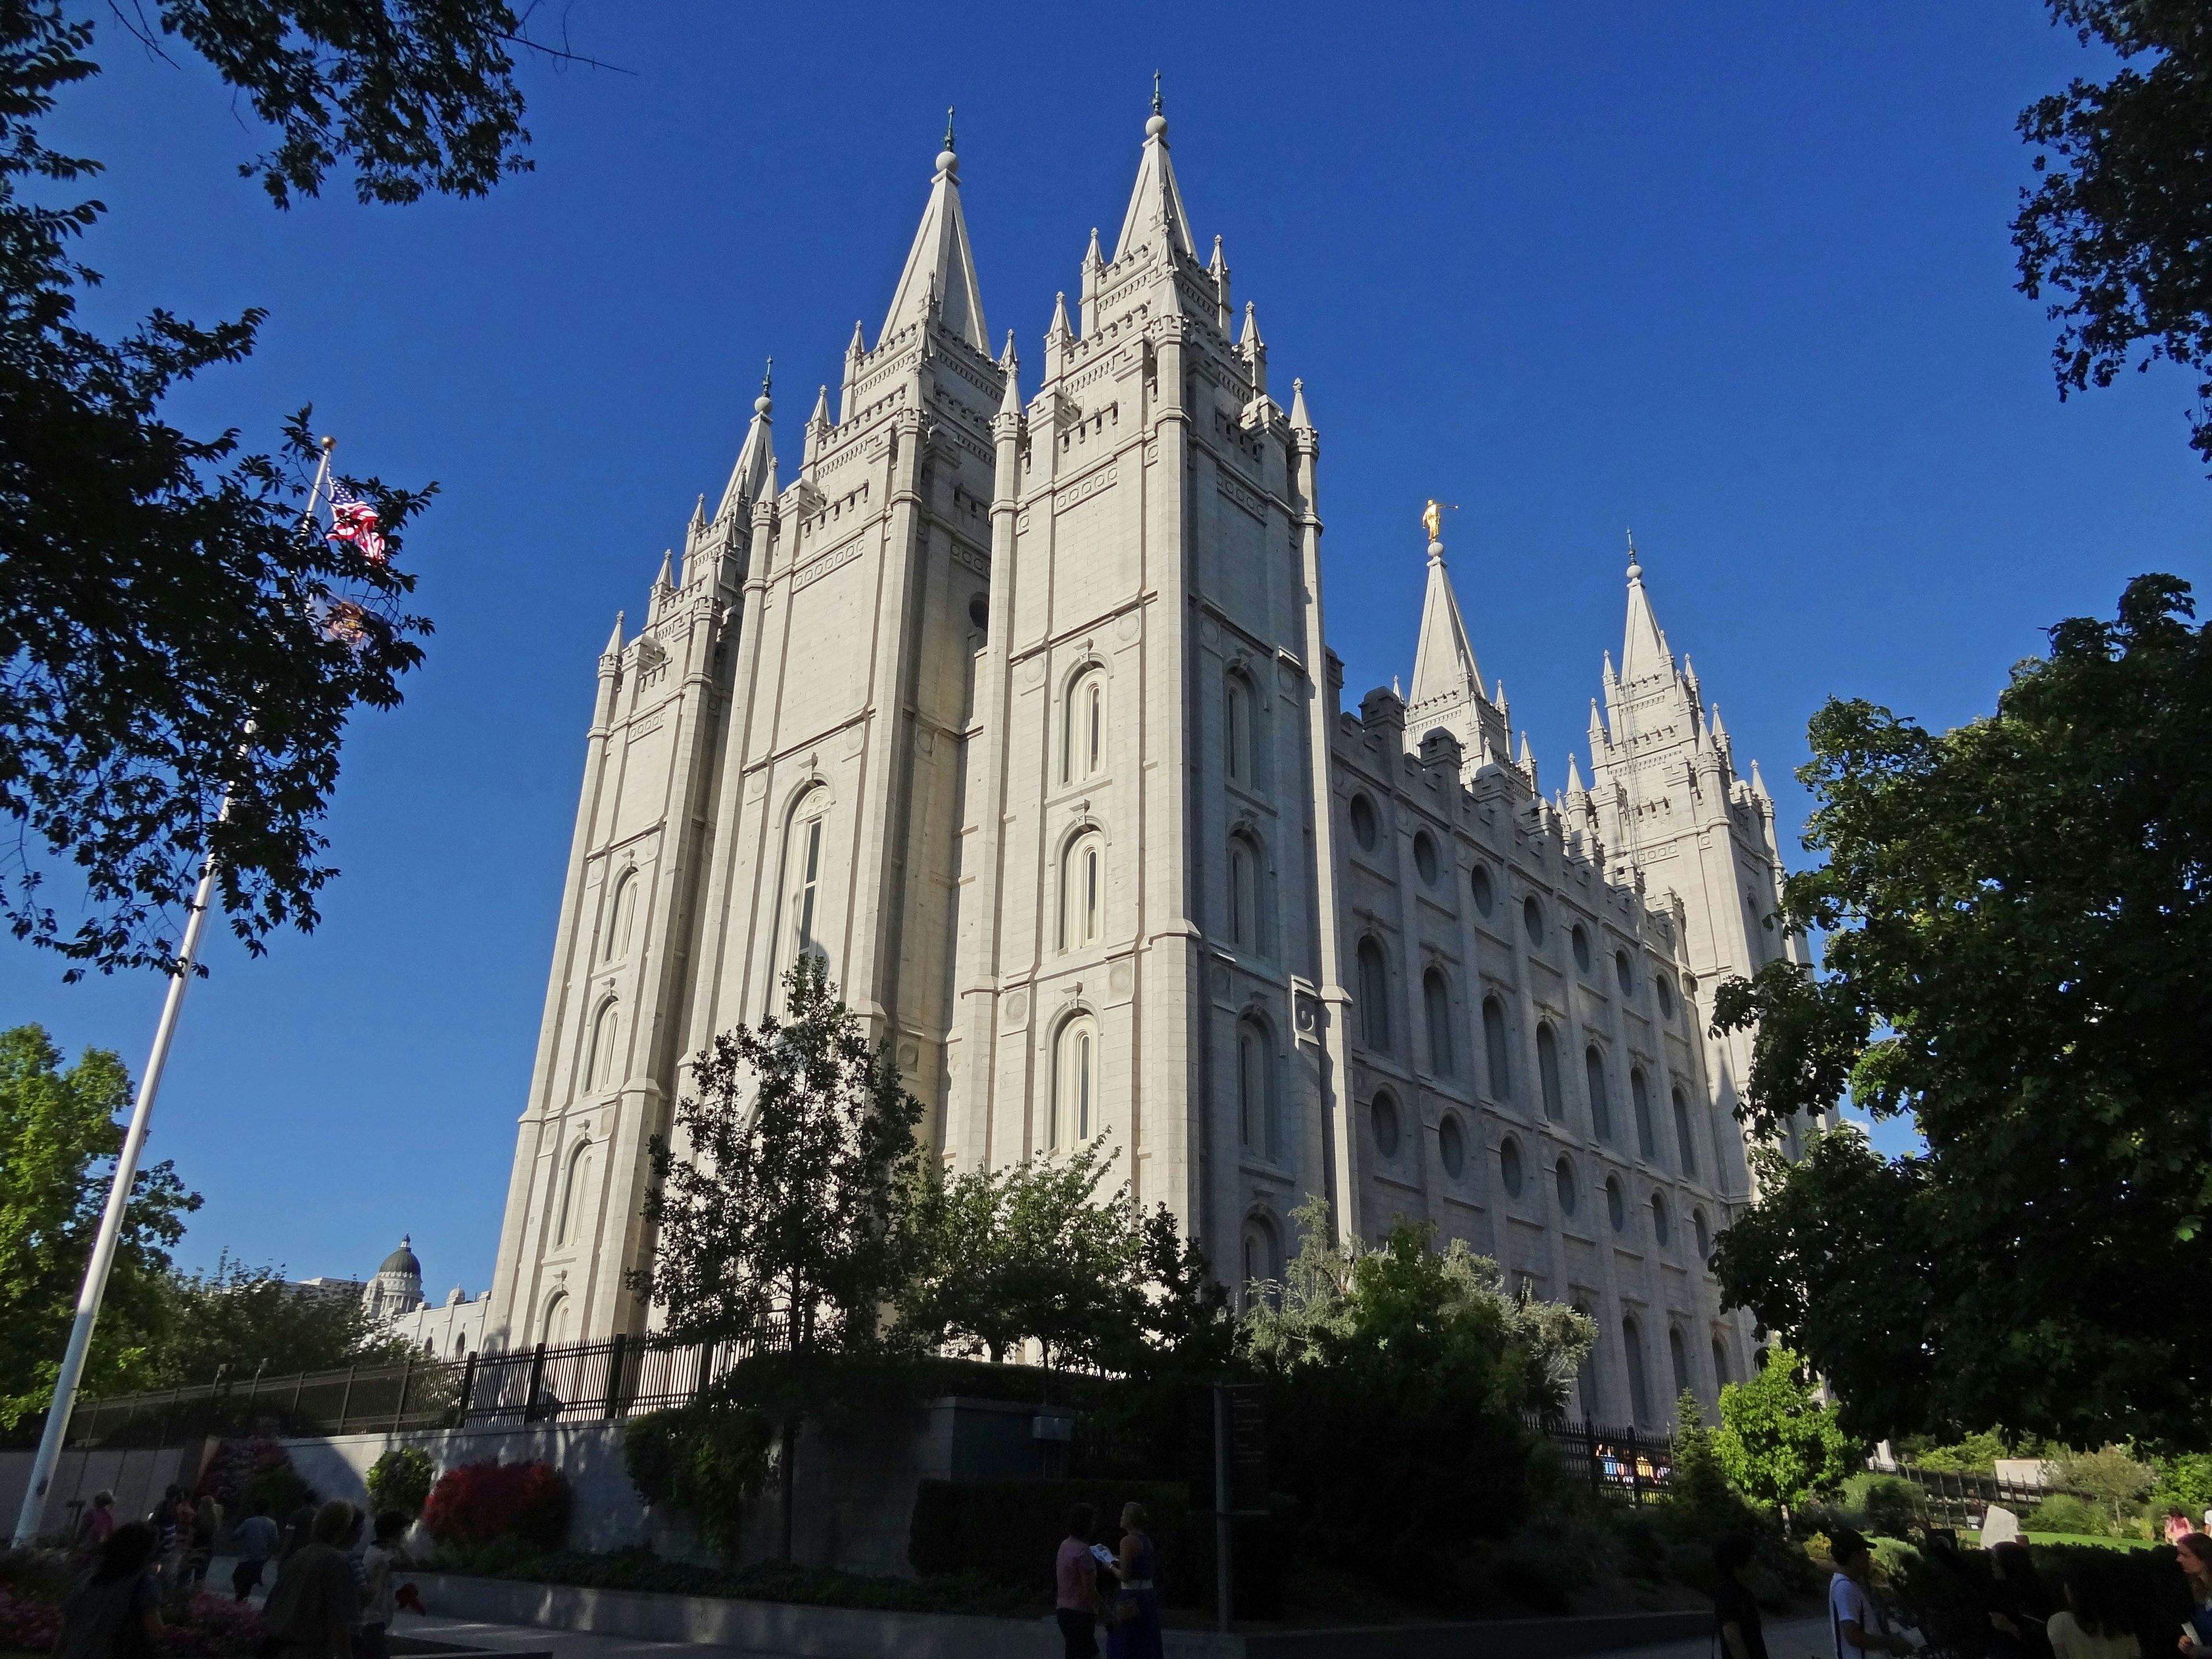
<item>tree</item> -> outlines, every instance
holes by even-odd
[[[205,1274],[162,1273],[158,1280],[155,1325],[149,1335],[145,1387],[190,1386],[224,1379],[238,1383],[264,1371],[271,1375],[329,1370],[355,1363],[398,1362],[413,1351],[404,1340],[381,1334],[367,1318],[357,1297],[301,1294],[287,1285],[280,1268],[249,1268],[224,1253]]]
[[[1758,1202],[1723,1237],[1715,1262],[1728,1294],[1802,1352],[1833,1386],[1855,1434],[1944,1434],[2000,1426],[2080,1446],[2126,1437],[2194,1443],[2209,1362],[2191,1334],[2212,1316],[2212,1291],[2195,1268],[2212,1201],[2212,1098],[2203,1062],[2212,988],[2197,966],[2211,952],[2212,650],[2184,582],[2154,574],[2129,583],[2113,622],[2075,617],[2051,629],[2050,657],[2018,665],[1994,714],[1941,736],[1865,702],[1831,702],[1814,717],[1803,780],[1818,798],[1804,842],[1826,860],[1784,883],[1783,924],[1826,933],[1824,972],[1778,963],[1716,993],[1717,1027],[1757,1030],[1746,1121],[1758,1133],[1850,1095],[1875,1118],[1911,1117],[1926,1151],[1885,1159],[1850,1128],[1814,1139],[1801,1164],[1761,1158]]]
[[[2153,1491],[2156,1472],[2116,1446],[2100,1450],[2072,1454],[2060,1460],[2061,1484],[2091,1496],[2109,1510],[2113,1534],[2121,1535],[2134,1510]]]
[[[840,1389],[840,1364],[882,1358],[888,1340],[878,1316],[900,1279],[896,1234],[897,1194],[911,1180],[921,1103],[903,1090],[888,1043],[870,1044],[856,1016],[834,994],[819,957],[807,955],[784,979],[786,1012],[721,1035],[691,1062],[691,1087],[676,1106],[673,1139],[655,1133],[648,1147],[654,1176],[644,1213],[658,1237],[652,1266],[632,1273],[634,1285],[666,1311],[664,1338],[673,1345],[731,1344],[762,1356],[747,1380],[781,1429],[781,1555],[791,1557],[796,1443],[805,1419]]]
[[[117,1117],[129,1109],[132,1093],[128,1074],[114,1054],[91,1048],[64,1072],[58,1050],[41,1027],[27,1024],[0,1033],[0,1428],[12,1429],[47,1406],[124,1135]],[[137,1172],[100,1322],[84,1373],[86,1388],[107,1392],[146,1383],[150,1371],[149,1351],[160,1332],[168,1249],[182,1236],[182,1216],[200,1206],[201,1198],[185,1190],[169,1162]]]
[[[161,418],[169,393],[203,370],[251,354],[263,312],[203,328],[158,309],[125,338],[106,341],[76,322],[76,293],[99,279],[72,252],[106,210],[97,200],[46,206],[44,194],[97,173],[99,162],[47,149],[38,131],[61,92],[94,75],[94,25],[58,0],[0,0],[0,811],[20,828],[0,876],[0,913],[16,936],[60,952],[73,979],[88,968],[175,967],[173,927],[209,850],[218,855],[221,907],[235,934],[255,952],[275,929],[316,924],[316,895],[332,876],[319,825],[336,783],[343,728],[356,707],[393,707],[429,623],[401,609],[415,580],[396,564],[405,527],[431,494],[349,478],[380,515],[382,551],[301,531],[306,489],[318,455],[304,410],[286,426],[277,454],[241,453],[236,432],[195,437]],[[280,207],[319,191],[333,167],[349,161],[361,200],[404,203],[431,191],[472,197],[528,163],[507,46],[521,41],[512,9],[484,0],[334,5],[321,0],[159,0],[113,15],[157,52],[157,33],[197,50],[277,134],[276,148],[244,165]],[[52,868],[84,890],[74,927],[43,894]]]
[[[1791,1510],[1811,1496],[1833,1490],[1853,1471],[1853,1450],[1834,1408],[1820,1401],[1804,1381],[1802,1358],[1784,1347],[1770,1347],[1759,1372],[1747,1382],[1724,1384],[1719,1399],[1722,1425],[1713,1437],[1713,1449],[1729,1481],[1754,1503],[1779,1509],[1786,1532]]]
[[[2118,53],[2124,66],[2101,85],[2076,77],[2064,91],[2038,100],[2018,119],[2042,182],[2023,198],[2012,228],[2023,294],[2039,300],[2047,286],[2066,297],[2049,304],[2049,315],[2063,325],[2053,354],[2060,395],[2110,384],[2132,359],[2142,370],[2162,357],[2201,374],[2191,447],[2212,462],[2212,17],[2198,0],[2049,0],[2057,21]]]
[[[1670,1473],[1664,1501],[1699,1536],[1735,1530],[1749,1517],[1744,1504],[1730,1486],[1715,1443],[1715,1432],[1705,1424],[1703,1407],[1692,1391],[1685,1388],[1677,1398]]]

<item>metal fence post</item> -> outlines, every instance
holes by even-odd
[[[472,1406],[478,1355],[471,1352],[465,1358],[457,1415],[454,1425],[457,1429],[465,1425]]]
[[[345,1426],[357,1365],[349,1365],[333,1433],[342,1435],[345,1432]]]
[[[605,1416],[611,1419],[622,1415],[623,1395],[622,1385],[626,1343],[624,1334],[617,1332],[610,1341],[605,1389]]]
[[[540,1389],[542,1385],[548,1346],[541,1340],[534,1347],[528,1378],[524,1411],[524,1422],[528,1423],[536,1421],[538,1414]]]
[[[392,1421],[392,1430],[395,1433],[399,1430],[404,1416],[410,1382],[413,1366],[411,1352],[403,1370],[400,1389]]]

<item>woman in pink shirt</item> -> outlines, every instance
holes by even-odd
[[[1055,1617],[1063,1635],[1066,1659],[1097,1659],[1095,1626],[1100,1609],[1096,1563],[1091,1554],[1090,1537],[1094,1524],[1094,1511],[1090,1504],[1077,1504],[1070,1513],[1067,1535],[1060,1547],[1055,1559]]]

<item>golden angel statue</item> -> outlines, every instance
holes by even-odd
[[[1421,519],[1431,543],[1441,542],[1441,514],[1443,508],[1438,501],[1432,498],[1428,500]]]

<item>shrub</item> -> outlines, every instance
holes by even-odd
[[[421,1515],[435,1478],[435,1466],[427,1453],[416,1448],[398,1448],[386,1450],[368,1470],[364,1483],[375,1510],[397,1510],[411,1517]]]
[[[265,1437],[241,1437],[222,1440],[197,1484],[195,1496],[214,1496],[231,1519],[240,1518],[257,1497],[269,1502],[270,1513],[280,1517],[315,1496],[293,1468],[288,1450],[277,1441]]]
[[[2023,1528],[2027,1531],[2101,1536],[2110,1532],[2109,1519],[2101,1507],[2074,1494],[2060,1492],[2046,1497],[2026,1519]]]
[[[1524,1527],[1512,1536],[1490,1572],[1494,1589],[1539,1613],[1564,1613],[1569,1610],[1568,1593],[1589,1583],[1609,1553],[1607,1540],[1593,1530],[1568,1522],[1542,1520]]]
[[[255,1653],[267,1635],[258,1609],[226,1595],[201,1591],[192,1594],[164,1628],[155,1645],[155,1654],[195,1659],[204,1656],[231,1656]]]
[[[440,1541],[473,1546],[510,1536],[544,1550],[559,1547],[567,1530],[572,1501],[568,1484],[559,1473],[543,1462],[507,1464],[489,1462],[462,1466],[447,1471],[431,1489],[421,1516],[425,1528]]]
[[[5,1587],[0,1587],[0,1649],[28,1653],[46,1653],[56,1649],[61,1630],[60,1607],[54,1602],[21,1597]]]
[[[1901,1539],[1907,1536],[1912,1525],[1921,1518],[1924,1506],[1919,1488],[1910,1481],[1884,1475],[1869,1482],[1863,1502],[1867,1526],[1870,1532]]]
[[[666,1505],[691,1522],[703,1537],[726,1553],[734,1554],[739,1544],[745,1506],[769,1480],[775,1433],[764,1413],[751,1408],[721,1405],[651,1413],[629,1420],[623,1432],[624,1465],[641,1498],[649,1504]]]
[[[1079,1502],[1093,1505],[1099,1540],[1110,1545],[1119,1537],[1117,1522],[1122,1504],[1133,1500],[1146,1506],[1158,1560],[1156,1571],[1164,1597],[1182,1606],[1200,1602],[1188,1525],[1188,1492],[1181,1483],[1034,1480],[956,1481],[924,1480],[918,1489],[910,1533],[908,1563],[922,1575],[971,1573],[996,1583],[1036,1592],[1051,1588],[1055,1553],[1065,1535],[1067,1514]]]

